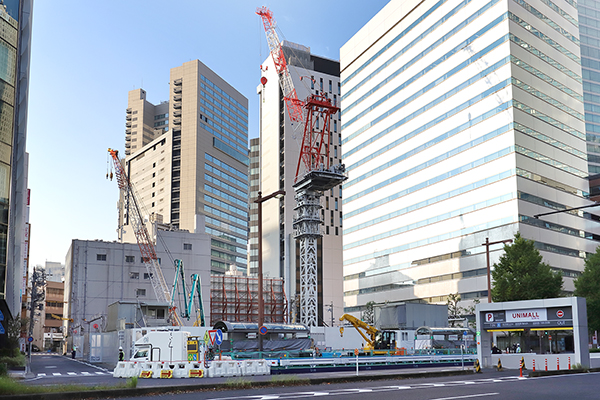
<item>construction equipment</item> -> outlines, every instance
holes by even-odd
[[[54,314],[51,313],[50,316],[55,319],[60,320],[65,320],[71,322],[75,321],[71,318],[64,317]]]
[[[340,317],[340,321],[346,321],[353,325],[354,327],[365,340],[366,344],[364,347],[364,351],[381,350],[396,350],[396,332],[392,331],[381,331],[370,325],[349,314],[345,314]]]
[[[160,266],[153,242],[147,229],[143,218],[133,186],[128,177],[118,156],[118,151],[109,148],[108,151],[113,160],[116,177],[119,188],[124,191],[125,198],[129,203],[129,218],[139,247],[142,255],[142,260],[149,275],[149,278],[158,301],[167,304],[172,305],[171,296]],[[170,307],[169,318],[172,325],[180,326],[183,325],[180,318],[173,307]]]
[[[294,185],[296,205],[296,215],[293,222],[294,236],[299,241],[300,255],[300,304],[301,322],[308,326],[316,326],[318,314],[317,307],[317,240],[323,236],[321,230],[321,198],[323,191],[331,189],[346,180],[344,165],[330,166],[329,148],[330,140],[330,120],[332,115],[338,112],[339,108],[333,105],[330,99],[322,95],[311,95],[304,101],[299,100],[296,93],[280,39],[276,31],[276,23],[272,12],[266,7],[260,7],[256,12],[262,19],[271,55],[279,78],[279,82],[293,131],[303,128],[303,134]],[[319,121],[323,121],[323,127],[319,130]],[[304,168],[301,174],[301,164]]]
[[[201,282],[199,274],[191,274],[191,289],[188,297],[186,293],[186,289],[184,267],[183,261],[179,259],[174,260],[176,270],[171,299],[171,308],[175,308],[174,302],[175,294],[177,287],[178,277],[181,277],[181,286],[183,291],[184,309],[181,313],[181,317],[186,318],[189,322],[192,310],[194,295],[195,291],[197,295],[198,305],[198,317],[193,326],[205,326],[205,322],[201,291]]]

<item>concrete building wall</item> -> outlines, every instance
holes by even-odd
[[[457,1],[440,2],[427,1],[392,1],[341,48],[342,114],[342,139],[344,160],[350,177],[344,184],[344,299],[347,312],[359,313],[368,301],[420,301],[444,304],[449,293],[460,293],[462,300],[487,299],[485,241],[510,240],[517,231],[534,242],[547,263],[564,274],[564,292],[573,291],[573,280],[583,269],[585,254],[596,251],[598,223],[585,213],[561,214],[535,219],[536,214],[588,204],[585,120],[576,9],[570,1],[556,1],[556,9],[543,2],[518,2],[506,0],[464,3]],[[491,265],[502,255],[502,244],[490,246]]]
[[[70,335],[76,330],[76,335],[82,335],[82,329],[87,332],[89,328],[85,322],[100,316],[100,327],[106,319],[109,305],[119,300],[132,301],[139,301],[143,303],[156,303],[156,298],[137,244],[99,241],[73,240],[65,261],[66,271],[65,277],[66,281],[65,294],[66,307],[65,314],[74,320],[70,325]],[[203,306],[208,319],[210,291],[210,237],[203,233],[190,233],[183,231],[159,231],[156,249],[166,283],[171,288],[174,281],[175,268],[172,260],[181,259],[184,264],[186,278],[195,273],[200,274],[202,285]],[[196,320],[184,321],[185,324],[191,326]],[[184,306],[176,303],[179,309]]]

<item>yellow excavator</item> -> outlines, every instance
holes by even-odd
[[[349,314],[345,314],[340,317],[340,321],[346,321],[353,325],[354,327],[364,339],[366,343],[364,349],[365,351],[380,350],[386,350],[385,353],[396,350],[396,332],[392,331],[381,331]]]

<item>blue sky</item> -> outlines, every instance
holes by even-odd
[[[283,39],[309,46],[313,54],[338,60],[340,47],[386,4],[388,0],[340,0],[274,1],[264,4],[247,1],[191,1],[118,0],[96,1],[68,0],[35,0],[34,7],[28,119],[29,185],[31,192],[30,220],[31,226],[30,265],[42,265],[47,261],[64,262],[72,239],[116,241],[118,191],[116,182],[106,180],[108,147],[124,151],[125,112],[128,91],[140,87],[146,90],[150,102],[157,103],[168,98],[170,69],[190,60],[199,59],[249,99],[249,133],[251,138],[258,136],[258,101],[256,90],[260,77],[259,66],[269,54],[260,18],[254,13],[257,7],[267,5],[273,12]]]

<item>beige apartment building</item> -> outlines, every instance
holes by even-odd
[[[126,170],[138,194],[138,200],[143,214],[153,221],[170,225],[176,229],[196,231],[199,214],[205,217],[205,232],[211,235],[211,272],[222,275],[232,264],[245,273],[247,268],[248,218],[248,100],[198,59],[171,69],[169,99],[157,105],[147,102],[145,90],[137,89],[129,92],[126,116]],[[130,226],[127,211],[130,199],[124,198],[120,209],[120,241],[135,242],[134,233]]]
[[[271,199],[262,204],[263,271],[265,276],[285,278],[286,292],[290,301],[290,311],[292,318],[299,315],[297,311],[300,289],[300,265],[298,245],[294,237],[293,224],[296,203],[293,189],[299,157],[299,145],[303,133],[293,128],[281,97],[278,78],[273,61],[270,57],[263,62],[262,75],[267,79],[266,83],[258,86],[257,91],[260,97],[260,169],[260,188],[252,189],[250,198],[255,200],[260,189],[264,197],[283,188],[287,193],[282,199]],[[322,238],[318,240],[317,294],[318,300],[318,325],[331,324],[331,320],[337,321],[343,313],[342,227],[341,188],[337,187],[324,193],[321,199]],[[308,47],[284,41],[283,48],[298,97],[302,101],[312,94],[321,94],[331,98],[334,104],[339,104],[340,83],[339,76],[339,62],[312,55]],[[341,163],[341,147],[340,112],[331,117],[330,165]],[[321,128],[324,121],[319,121]]]

